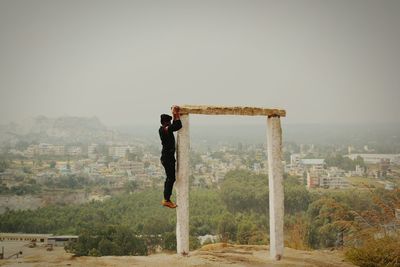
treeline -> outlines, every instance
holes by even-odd
[[[356,165],[358,165],[365,168],[365,164],[363,158],[359,156],[355,159],[353,160],[347,157],[345,157],[340,155],[336,155],[334,156],[327,156],[325,160],[328,167],[337,167],[346,171],[353,171],[356,169]]]
[[[9,165],[10,165],[8,161],[3,159],[0,159],[0,173],[4,172],[8,167],[9,169]]]
[[[41,192],[41,188],[39,185],[35,184],[25,184],[8,187],[4,184],[0,184],[0,195],[18,195],[37,194]]]
[[[82,205],[50,206],[33,211],[8,211],[0,216],[0,232],[46,233],[61,234],[76,234],[80,236],[79,241],[66,248],[78,255],[145,255],[161,249],[176,250],[175,232],[176,222],[176,211],[161,207],[162,188],[155,188],[140,192],[119,195],[103,202],[93,202]],[[396,202],[400,197],[400,191],[387,191],[379,189],[360,189],[337,191],[307,191],[296,177],[284,176],[285,201],[285,245],[299,249],[313,249],[342,246],[352,248],[353,254],[361,248],[364,241],[358,234],[363,229],[373,226],[375,236],[379,236],[383,233],[393,233],[386,229],[388,225],[393,225],[395,209],[400,207],[400,203]],[[243,244],[269,244],[268,196],[269,198],[268,177],[237,169],[228,173],[218,189],[192,188],[190,192],[190,245],[193,250],[199,246],[197,237],[206,234],[218,235],[221,241]],[[128,236],[128,240],[121,237]]]
[[[146,245],[146,251],[152,251],[157,248],[166,249],[175,249],[175,236],[176,216],[174,211],[161,207],[160,202],[162,195],[161,187],[131,194],[125,194],[117,196],[103,202],[93,202],[81,205],[50,206],[32,211],[9,211],[0,216],[0,231],[9,232],[70,234],[84,235],[89,231],[93,233],[93,229],[105,229],[109,227],[123,227],[137,237],[141,237]],[[229,242],[238,242],[242,244],[268,244],[268,216],[268,179],[266,175],[259,175],[246,171],[232,171],[227,174],[224,181],[219,189],[192,189],[190,193],[190,231],[192,248],[198,247],[198,243],[196,237],[205,234],[219,235],[222,240]],[[285,177],[285,208],[287,214],[293,214],[297,212],[306,210],[311,201],[311,195],[305,188],[298,183],[297,178]],[[103,231],[97,231],[96,238],[89,242],[96,250],[91,252],[106,255],[116,250],[103,250],[97,246],[101,240],[99,236]],[[82,249],[76,250],[79,255],[90,255],[86,245],[82,245],[87,254],[82,253]],[[109,235],[105,235],[104,238],[114,243],[119,244]],[[88,238],[80,239],[80,242],[87,242]]]
[[[94,186],[100,184],[105,184],[105,182],[101,180],[95,182],[90,180],[88,176],[84,175],[68,174],[67,175],[63,175],[55,179],[51,177],[45,181],[44,185],[50,188],[56,188],[77,189],[82,189],[88,186]]]
[[[54,177],[48,177],[46,181],[42,184],[38,184],[35,180],[31,178],[27,175],[21,175],[13,177],[21,184],[11,186],[9,187],[5,184],[0,181],[0,195],[33,195],[41,193],[43,189],[84,189],[97,187],[101,186],[105,186],[108,182],[106,178],[99,178],[94,181],[89,179],[89,177],[85,175],[67,174],[68,175],[63,175],[55,179]],[[127,183],[127,192],[131,191],[138,187],[136,185],[131,183]]]

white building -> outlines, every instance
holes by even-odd
[[[299,164],[305,167],[310,168],[319,169],[323,169],[325,164],[325,160],[323,159],[300,159]]]
[[[92,144],[88,146],[88,158],[92,159],[96,159],[98,154],[98,144]]]
[[[38,145],[31,145],[24,151],[24,155],[27,157],[31,158],[39,154],[39,149]]]
[[[65,146],[63,145],[53,145],[52,150],[53,155],[62,156],[65,154]]]
[[[298,166],[300,162],[302,155],[297,153],[298,154],[291,154],[290,158],[290,162],[291,166]]]
[[[0,233],[0,241],[13,241],[30,242],[34,242],[47,243],[49,238],[53,236],[52,234],[34,234],[16,233]]]
[[[120,158],[125,157],[127,152],[132,153],[136,151],[137,150],[130,146],[111,146],[113,147],[109,147],[109,156],[115,157],[116,158]]]
[[[67,155],[72,156],[77,156],[82,154],[82,148],[78,146],[70,146],[72,147],[68,147],[67,150]]]
[[[44,143],[40,143],[38,146],[38,154],[41,155],[64,155],[65,151],[65,149],[64,145],[56,145]]]
[[[400,164],[400,154],[350,154],[345,156],[353,160],[357,159],[357,157],[362,157],[365,163],[373,164],[377,164],[381,162],[383,160],[389,160],[391,164]]]
[[[345,175],[345,171],[337,167],[329,167],[326,172],[328,177],[344,177]]]
[[[135,174],[143,174],[145,173],[144,168],[144,163],[142,162],[132,162],[131,167],[132,172]]]
[[[325,188],[347,188],[349,185],[347,181],[342,177],[335,177],[323,176],[325,177],[320,177],[319,182],[319,186]]]
[[[71,242],[75,242],[78,240],[78,236],[76,235],[64,235],[60,236],[52,236],[48,237],[47,242],[47,244],[55,246],[64,246]]]

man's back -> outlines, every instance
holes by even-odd
[[[168,126],[161,126],[159,129],[159,134],[163,148],[162,149],[162,156],[173,156],[175,152],[175,138],[173,132],[178,130],[182,128],[182,125],[180,120],[174,120],[172,124]]]

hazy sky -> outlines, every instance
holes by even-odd
[[[97,116],[107,125],[158,123],[160,113],[167,112],[172,104],[242,105],[285,108],[288,115],[284,122],[292,123],[315,122],[400,122],[400,1],[377,0],[263,1],[164,1],[82,1],[0,0],[0,124],[36,115],[57,116],[64,115]]]

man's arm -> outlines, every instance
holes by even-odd
[[[173,118],[173,122],[168,128],[168,130],[173,131],[177,131],[182,128],[182,124],[180,118],[179,109],[180,111],[179,106],[173,106],[172,109]]]

